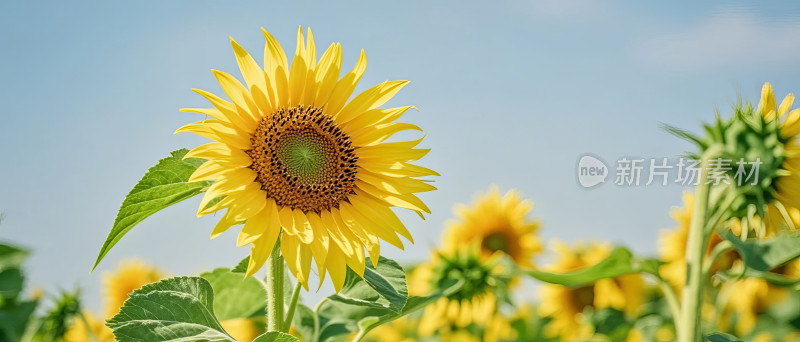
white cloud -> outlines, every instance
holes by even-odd
[[[710,17],[697,25],[674,32],[649,36],[636,47],[635,53],[648,67],[666,71],[692,71],[722,68],[753,68],[765,65],[776,65],[797,64],[800,53],[800,22],[766,22],[751,14],[742,12],[723,12]]]

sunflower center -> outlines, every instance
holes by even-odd
[[[502,251],[507,253],[509,251],[510,243],[509,239],[505,234],[499,233],[490,233],[483,239],[482,244],[483,249],[487,250],[491,252]]]
[[[343,133],[331,117],[323,113],[321,108],[298,106],[287,108],[283,108],[263,118],[256,129],[251,140],[253,148],[246,152],[254,162],[250,167],[258,173],[256,179],[269,197],[274,199],[278,205],[300,210],[304,212],[319,212],[335,208],[351,194],[355,185],[357,161],[349,136]]]

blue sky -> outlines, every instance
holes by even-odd
[[[533,216],[542,220],[542,239],[603,240],[626,245],[641,253],[656,254],[658,232],[672,226],[668,208],[680,204],[681,186],[618,187],[607,183],[589,191],[578,186],[574,169],[579,156],[589,152],[611,162],[622,156],[673,157],[691,147],[659,129],[661,121],[697,131],[700,121],[712,119],[715,108],[725,112],[738,94],[755,101],[763,81],[772,82],[779,97],[800,89],[800,4],[788,1],[754,5],[743,2],[601,2],[585,0],[475,2],[363,2],[344,5],[310,2],[129,1],[125,2],[3,2],[0,6],[0,147],[0,211],[7,215],[0,228],[0,239],[33,248],[29,283],[51,290],[82,284],[91,293],[98,289],[102,273],[124,258],[137,257],[160,265],[174,275],[190,274],[216,267],[233,265],[249,251],[234,247],[235,233],[208,240],[215,218],[195,218],[197,197],[150,217],[125,237],[92,275],[89,271],[124,196],[148,168],[172,150],[202,144],[203,138],[171,134],[176,128],[197,118],[177,109],[207,105],[191,88],[220,92],[209,69],[237,72],[228,35],[259,57],[264,48],[260,26],[270,31],[292,52],[298,25],[311,26],[320,49],[337,40],[344,46],[345,69],[352,67],[362,47],[370,62],[358,90],[391,78],[412,81],[389,105],[415,104],[420,110],[404,117],[424,128],[430,153],[421,163],[442,173],[435,181],[439,190],[422,196],[434,212],[424,222],[412,214],[401,214],[418,242],[403,252],[387,245],[385,255],[407,262],[426,259],[430,247],[436,245],[454,203],[471,201],[475,193],[496,184],[502,189],[518,188],[537,204]],[[90,305],[97,305],[97,296],[89,296]]]

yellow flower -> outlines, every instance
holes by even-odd
[[[112,342],[116,341],[114,336],[112,330],[105,325],[105,320],[96,317],[88,311],[87,312],[83,312],[81,316],[77,317],[64,335],[65,342]]]
[[[762,88],[761,99],[756,111],[762,115],[769,122],[777,121],[783,139],[787,140],[784,146],[784,153],[785,158],[781,166],[783,172],[776,182],[773,201],[767,203],[767,220],[766,231],[767,235],[772,235],[786,224],[795,225],[800,223],[800,145],[797,137],[800,132],[800,109],[791,110],[795,95],[788,93],[780,105],[776,107],[776,100],[771,83],[765,83]]]
[[[229,101],[202,90],[196,90],[214,106],[209,109],[181,109],[208,115],[208,119],[181,127],[177,132],[191,132],[217,141],[194,148],[185,156],[207,159],[191,176],[190,181],[216,180],[207,190],[198,210],[199,216],[227,209],[210,236],[214,238],[234,225],[244,222],[237,241],[238,246],[251,245],[251,256],[247,271],[248,277],[262,267],[278,240],[290,271],[307,290],[312,259],[316,262],[321,281],[328,272],[337,291],[343,286],[347,266],[362,276],[365,268],[364,249],[368,251],[373,263],[377,263],[381,239],[402,249],[403,245],[398,234],[413,242],[409,232],[390,208],[397,207],[428,214],[430,209],[414,194],[436,189],[419,177],[439,175],[432,170],[410,163],[423,157],[429,150],[415,147],[423,140],[384,142],[399,131],[422,129],[412,124],[395,122],[410,106],[387,109],[378,108],[394,96],[408,81],[387,81],[367,90],[347,102],[366,68],[366,57],[362,52],[354,68],[340,79],[342,56],[341,44],[333,43],[317,61],[315,42],[309,29],[307,41],[299,28],[295,54],[290,66],[281,45],[267,31],[264,69],[232,39],[232,46],[245,84],[225,72],[213,71]]]
[[[595,283],[575,288],[569,288],[561,285],[551,284],[543,284],[539,290],[541,304],[539,308],[541,316],[547,316],[552,318],[546,329],[546,333],[551,336],[560,336],[562,341],[576,341],[591,337],[591,328],[586,326],[582,314],[585,308],[593,308],[600,309],[610,307],[624,312],[628,315],[635,315],[643,301],[645,286],[642,276],[638,274],[630,274],[611,279],[603,279]],[[612,248],[607,244],[594,243],[586,245],[579,244],[573,249],[562,243],[556,243],[555,248],[558,254],[556,261],[546,269],[551,272],[564,273],[574,271],[594,265],[609,255]]]
[[[264,318],[259,317],[257,318],[250,318],[230,319],[219,322],[226,332],[237,341],[247,342],[248,341],[252,341],[257,337],[266,332],[266,323]]]
[[[104,286],[103,289],[105,318],[110,318],[117,314],[125,301],[127,300],[130,293],[144,285],[164,279],[165,276],[161,271],[138,260],[129,260],[120,262],[116,271],[104,274],[103,279]]]
[[[685,281],[686,269],[685,253],[689,229],[694,203],[694,198],[691,192],[683,192],[683,207],[676,207],[671,210],[670,215],[678,225],[674,230],[661,232],[660,247],[659,251],[661,258],[664,263],[660,269],[660,273],[671,285],[677,289],[682,289]],[[733,262],[738,259],[738,253],[731,251],[719,257],[712,268],[713,272],[730,268]],[[707,255],[709,255],[717,244],[723,241],[722,237],[714,231],[709,239],[709,244],[707,248]]]
[[[461,246],[478,242],[483,256],[487,259],[494,253],[499,251],[505,253],[521,266],[532,267],[532,257],[542,251],[542,245],[536,234],[539,227],[539,222],[528,219],[528,215],[533,208],[533,203],[524,199],[517,191],[512,190],[501,196],[497,187],[492,187],[487,193],[478,195],[473,206],[460,205],[456,206],[457,219],[448,223],[448,228],[445,233],[443,247],[444,251],[451,251],[457,249]]]
[[[728,282],[723,285],[723,291],[729,293],[727,305],[729,309],[736,313],[738,319],[735,328],[738,335],[746,335],[755,325],[760,315],[764,314],[771,306],[784,300],[788,294],[789,289],[772,285],[763,279],[753,278],[747,278]],[[796,278],[800,277],[800,259],[796,259],[771,271],[789,278]],[[740,260],[733,268],[742,270],[743,266]]]
[[[464,246],[453,252],[434,255],[430,264],[419,266],[410,274],[409,295],[419,295],[451,286],[455,280],[463,280],[463,286],[456,292],[440,299],[425,308],[419,326],[419,335],[429,336],[435,333],[441,336],[445,333],[451,333],[459,336],[466,327],[474,324],[483,330],[482,340],[490,342],[505,338],[510,333],[510,329],[505,329],[497,323],[499,305],[496,293],[505,290],[507,281],[498,273],[502,271],[497,258],[485,260],[480,256],[480,250],[477,244]]]

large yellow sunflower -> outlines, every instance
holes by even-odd
[[[353,69],[340,78],[342,55],[341,44],[333,43],[317,61],[315,43],[310,29],[306,40],[300,28],[294,57],[290,65],[280,44],[265,29],[266,44],[263,68],[232,39],[232,45],[244,83],[223,71],[213,71],[229,101],[205,91],[195,89],[214,106],[209,109],[188,108],[181,111],[205,114],[212,118],[182,126],[177,132],[191,132],[217,141],[194,148],[185,156],[207,159],[193,174],[189,181],[214,180],[197,210],[199,216],[228,209],[212,232],[212,239],[234,225],[244,222],[237,241],[238,246],[251,245],[251,256],[246,275],[251,275],[262,267],[277,241],[290,270],[307,290],[312,258],[316,263],[321,282],[328,272],[337,291],[343,286],[347,266],[362,276],[365,266],[364,249],[368,251],[373,262],[377,264],[381,239],[401,249],[403,245],[398,234],[413,242],[409,232],[390,208],[397,207],[428,214],[430,209],[414,194],[435,189],[430,183],[417,177],[439,175],[430,169],[411,164],[428,153],[429,149],[415,148],[423,140],[384,142],[399,131],[422,129],[412,124],[395,122],[410,106],[385,109],[378,108],[394,96],[408,81],[386,81],[367,90],[348,101],[366,68],[366,58],[363,51]]]
[[[600,309],[610,307],[624,312],[628,315],[636,314],[644,300],[645,282],[640,274],[623,275],[613,279],[602,279],[595,283],[575,288],[570,288],[555,284],[543,284],[539,290],[541,304],[539,308],[541,316],[552,317],[552,322],[547,325],[546,332],[549,336],[559,336],[562,341],[578,341],[590,337],[594,331],[583,322],[582,312],[587,308],[595,308]],[[609,255],[612,249],[609,245],[594,243],[586,245],[578,245],[573,249],[562,243],[557,242],[554,247],[558,255],[554,263],[546,268],[549,272],[565,273],[574,271],[594,265]]]
[[[137,260],[126,260],[120,262],[116,271],[104,274],[103,279],[103,285],[104,307],[105,317],[110,318],[117,314],[125,301],[128,299],[130,293],[139,288],[147,284],[155,282],[165,278],[165,274],[156,268]]]
[[[542,251],[542,245],[536,233],[539,227],[539,223],[527,217],[533,208],[533,203],[523,199],[519,192],[511,190],[501,196],[497,187],[491,187],[488,192],[479,195],[471,207],[462,204],[455,207],[456,220],[448,222],[448,226],[443,241],[443,250],[448,251],[453,251],[465,245],[480,243],[482,256],[487,259],[497,251],[505,253],[519,265],[531,268],[533,256]]]
[[[64,342],[114,342],[116,340],[111,329],[105,325],[105,320],[94,316],[91,312],[85,311],[78,317],[76,317],[73,323],[66,332],[64,336]]]

